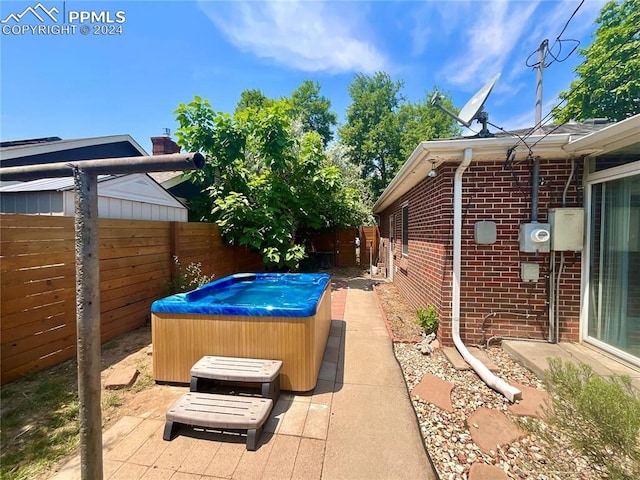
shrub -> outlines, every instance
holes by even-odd
[[[418,321],[415,323],[423,329],[426,335],[437,332],[438,327],[439,323],[438,320],[438,316],[436,308],[432,305],[428,305],[424,307],[417,310]]]
[[[167,287],[168,294],[187,292],[214,280],[215,275],[208,276],[203,274],[201,270],[201,262],[195,263],[191,262],[186,268],[183,268],[177,256],[174,256],[174,274]]]
[[[614,376],[604,378],[596,374],[591,367],[583,363],[576,365],[569,361],[564,363],[559,359],[551,358],[544,381],[552,400],[544,411],[544,422],[548,425],[556,428],[584,455],[603,468],[608,474],[607,479],[640,479],[640,401],[627,376]],[[521,423],[528,430],[543,437],[553,448],[554,439],[548,429],[536,427],[534,423]]]

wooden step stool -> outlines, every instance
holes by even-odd
[[[275,404],[280,394],[280,372],[283,362],[279,360],[271,360],[214,356],[204,356],[191,368],[191,375],[190,392],[198,392],[200,378],[219,381],[261,383],[261,396],[272,399]]]
[[[172,439],[176,432],[177,424],[208,428],[225,432],[247,431],[246,449],[252,451],[256,450],[262,431],[264,423],[267,419],[274,402],[269,398],[222,395],[196,392],[184,394],[172,404],[167,413],[163,439],[168,441]]]

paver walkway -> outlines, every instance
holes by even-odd
[[[395,359],[369,280],[353,279],[348,281],[334,281],[332,295],[332,324],[317,385],[313,391],[305,394],[282,393],[267,422],[257,451],[246,451],[244,439],[193,432],[178,436],[171,442],[162,441],[165,409],[122,418],[103,434],[104,479],[137,479],[208,480],[224,478],[243,479],[394,479],[431,480],[437,478],[426,453],[400,368]],[[57,480],[80,479],[80,457],[74,457],[52,477]],[[167,407],[189,387],[164,386],[161,394],[167,397]]]

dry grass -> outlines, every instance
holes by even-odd
[[[59,365],[30,375],[1,387],[2,407],[0,414],[0,436],[2,448],[0,455],[0,478],[8,480],[24,480],[42,477],[54,466],[76,450],[79,445],[79,406],[77,386],[77,361],[71,360]],[[114,391],[102,390],[103,427],[107,427],[127,412],[124,407],[134,398],[137,393],[155,386],[151,373],[151,358],[146,351],[151,342],[150,327],[146,326],[107,342],[102,348],[103,378],[117,365],[135,365],[140,372],[136,383],[129,389]]]

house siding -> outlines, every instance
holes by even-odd
[[[531,164],[524,161],[506,168],[503,161],[471,163],[463,177],[463,209],[461,275],[461,336],[467,343],[479,343],[495,335],[523,338],[546,339],[549,331],[548,307],[551,255],[519,252],[519,225],[531,221],[530,178]],[[396,215],[394,255],[394,282],[403,296],[416,309],[431,303],[439,311],[441,325],[439,336],[444,345],[452,344],[451,331],[452,246],[453,242],[453,178],[457,165],[444,164],[438,167],[438,177],[425,179],[380,214],[382,244],[381,259],[388,261],[390,215]],[[565,252],[559,303],[560,341],[577,341],[579,336],[581,253]],[[539,191],[538,222],[547,222],[547,209],[561,206],[563,193],[571,168],[569,160],[541,161],[540,174],[543,184]],[[474,224],[482,220],[496,222],[497,242],[491,245],[477,245],[474,240]],[[582,206],[582,167],[580,163],[567,190],[566,206]],[[401,207],[409,205],[409,254],[403,258],[401,248]],[[525,283],[520,280],[520,266],[522,262],[537,263],[540,269],[539,281]],[[559,267],[560,254],[556,252],[556,273]]]

